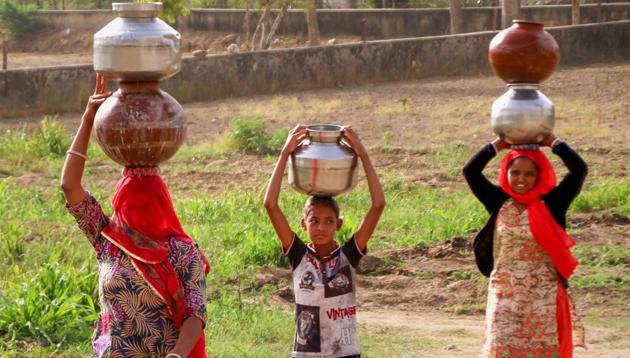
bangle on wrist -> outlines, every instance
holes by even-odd
[[[165,357],[166,358],[183,358],[182,356],[176,353],[170,352],[172,353],[168,353]]]
[[[88,160],[88,159],[87,155],[79,152],[72,149],[70,149],[65,153],[75,155],[84,159],[84,160]]]

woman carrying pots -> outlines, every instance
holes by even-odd
[[[205,276],[209,269],[207,261],[188,234],[184,230],[174,210],[170,195],[157,167],[125,167],[112,201],[114,212],[112,218],[105,215],[96,199],[81,184],[86,159],[86,154],[96,112],[99,107],[112,93],[106,91],[106,79],[98,74],[95,94],[90,97],[79,128],[66,158],[61,177],[61,185],[67,201],[66,206],[95,249],[99,268],[99,293],[101,313],[95,329],[92,345],[94,357],[130,357],[135,356],[179,358],[184,357],[206,357],[203,330],[206,320]]]
[[[488,163],[499,151],[510,148],[510,144],[498,138],[485,146],[468,161],[463,170],[466,179],[473,193],[483,204],[492,217],[474,239],[474,252],[479,271],[490,277],[486,313],[486,328],[481,357],[572,357],[574,332],[577,345],[583,345],[583,328],[574,312],[567,290],[567,281],[579,264],[569,251],[575,242],[565,231],[567,209],[580,191],[587,172],[587,166],[580,156],[565,143],[550,133],[541,141],[541,146],[548,146],[564,162],[569,172],[558,185],[552,164],[540,149],[521,150],[513,149],[506,154],[501,163],[498,186],[492,183],[481,173]]]

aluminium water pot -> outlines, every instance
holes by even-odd
[[[316,196],[334,196],[349,192],[357,185],[357,170],[358,158],[350,147],[341,140],[341,126],[325,124],[307,126],[308,140],[297,148],[295,152],[290,155],[288,166],[288,180],[291,187],[299,192]]]

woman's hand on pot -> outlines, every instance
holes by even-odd
[[[492,141],[492,143],[497,152],[498,152],[505,149],[509,149],[510,148],[510,144],[498,137]]]
[[[89,97],[87,105],[84,113],[82,118],[84,121],[93,122],[96,113],[98,109],[107,98],[112,95],[111,91],[107,92],[107,78],[100,74],[96,74],[96,81],[95,90],[93,95]]]
[[[551,147],[551,146],[556,139],[557,137],[552,133],[551,133],[546,136],[543,139],[540,143],[541,146],[546,147]]]
[[[282,153],[287,155],[293,153],[302,142],[308,138],[308,134],[305,126],[301,124],[297,124],[294,128],[290,130],[289,134],[282,150]]]

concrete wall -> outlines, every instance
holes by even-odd
[[[449,34],[449,9],[321,9],[318,12],[318,21],[321,34],[326,37],[345,36],[361,36],[364,27],[362,20],[365,19],[365,35],[371,39],[418,37]],[[189,16],[180,18],[177,28],[207,31],[238,32],[242,30],[245,14],[245,10],[229,9],[193,9]],[[116,16],[110,10],[73,10],[71,11],[40,11],[39,16],[42,21],[53,28],[94,33]],[[555,5],[551,6],[528,6],[522,8],[522,18],[542,22],[547,26],[556,26],[569,25],[571,21],[571,5]],[[463,8],[464,32],[494,30],[500,28],[500,8]],[[300,10],[290,10],[278,29],[279,34],[300,34],[307,36],[305,13]],[[630,3],[601,4],[602,21],[613,21],[630,19]],[[592,23],[597,22],[597,5],[581,5],[582,23]],[[253,29],[258,15],[255,11],[251,21]]]
[[[203,59],[184,58],[181,72],[164,82],[162,87],[181,102],[212,100],[229,97],[354,85],[372,82],[416,79],[444,75],[466,75],[490,72],[487,57],[487,47],[497,32],[479,32],[461,35],[374,41],[362,43],[265,51],[211,56]],[[81,110],[92,91],[94,74],[90,65],[82,66],[0,71],[0,117],[56,113]],[[561,47],[561,66],[630,60],[630,20],[608,23],[548,28],[549,32],[555,37]]]

